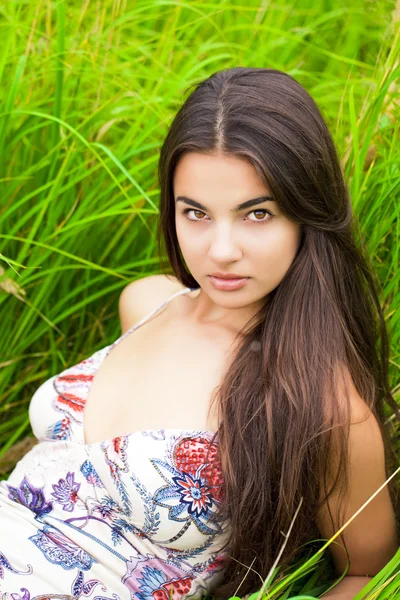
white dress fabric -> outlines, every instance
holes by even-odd
[[[227,553],[219,551],[228,531],[212,517],[221,498],[222,473],[217,455],[216,442],[211,431],[170,429],[136,431],[97,443],[85,444],[83,430],[84,406],[96,371],[112,348],[177,296],[197,289],[186,288],[174,294],[110,345],[101,349],[88,358],[45,381],[34,393],[29,406],[29,417],[34,434],[39,441],[17,464],[7,480],[0,481],[0,600],[90,599],[95,600],[173,600],[211,596],[213,588],[222,580]]]

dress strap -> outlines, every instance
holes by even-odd
[[[133,325],[112,344],[112,347],[127,337],[130,333],[138,328],[150,319],[154,315],[157,313],[165,306],[174,298],[181,295],[186,294],[192,291],[194,291],[199,288],[190,288],[186,288],[178,291],[171,295],[168,299],[164,301],[150,313],[142,319]]]

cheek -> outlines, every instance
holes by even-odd
[[[268,270],[268,274],[273,274],[275,278],[282,278],[289,268],[295,258],[300,240],[298,228],[293,226],[281,226],[273,228],[271,227],[265,235],[253,238],[252,245],[252,254],[253,258],[259,261],[260,266],[263,265]]]
[[[185,260],[190,260],[197,255],[201,253],[201,249],[198,243],[194,243],[194,238],[187,226],[181,224],[179,218],[176,224],[176,233],[179,246],[181,252]]]
[[[179,219],[176,224],[176,236],[182,253],[185,254],[189,253],[194,250],[194,244],[190,244],[190,235],[189,235],[186,227],[182,227]]]

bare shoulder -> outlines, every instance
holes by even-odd
[[[345,385],[349,394],[351,411],[351,425],[355,425],[363,422],[372,415],[372,412],[365,400],[360,395],[356,387],[352,378],[348,367],[344,365],[343,372],[343,378],[339,387],[339,393],[340,395],[344,393],[344,387]]]
[[[158,306],[172,294],[175,292],[185,288],[174,275],[156,274],[140,278],[127,284],[123,289],[120,295],[118,306],[122,333],[128,330],[132,325],[140,320]]]

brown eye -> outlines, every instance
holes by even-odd
[[[257,213],[261,215],[261,216],[265,216],[268,215],[268,218],[260,219],[262,218],[257,218],[253,221],[250,218],[250,221],[263,223],[269,221],[272,216],[272,213],[265,209],[256,209],[258,210],[254,210],[247,214],[252,214],[252,213],[256,214]]]
[[[206,214],[196,209],[185,209],[182,213],[182,214],[187,215],[187,213],[191,212],[203,215]],[[189,221],[200,221],[205,219],[200,219],[196,218],[194,219],[187,217]]]

